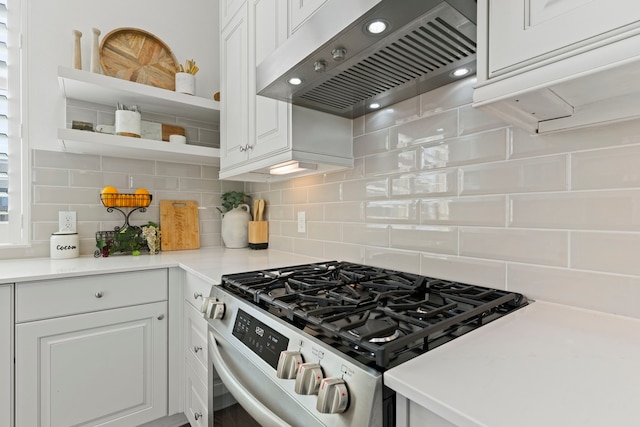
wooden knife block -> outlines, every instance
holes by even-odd
[[[249,221],[248,226],[248,242],[249,248],[254,249],[268,249],[268,221]]]

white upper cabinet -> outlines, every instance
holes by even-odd
[[[235,164],[246,160],[249,137],[249,128],[247,122],[249,114],[248,72],[249,68],[247,52],[248,46],[248,28],[247,5],[245,2],[238,12],[222,31],[220,41],[221,68],[220,72],[221,86],[221,111],[220,115],[221,141],[220,149],[221,153],[220,165],[223,170],[227,164]]]
[[[489,57],[490,77],[507,72],[570,52],[574,54],[583,46],[590,48],[599,43],[612,43],[614,35],[624,33],[640,26],[640,2],[634,2],[610,0],[489,0]]]
[[[289,0],[289,34],[292,34],[325,3],[328,1],[326,0]]]
[[[221,30],[227,26],[234,16],[246,2],[246,0],[219,0],[220,20],[220,28]]]
[[[474,106],[493,113],[510,123],[534,133],[542,133],[640,117],[640,104],[636,101],[640,91],[640,2],[627,0],[478,0],[478,80],[474,94]]]
[[[293,106],[287,103],[256,95],[256,65],[277,48],[287,39],[288,17],[287,2],[282,0],[247,0],[221,31],[221,139],[220,178],[224,179],[262,182],[279,180],[311,173],[320,173],[353,167],[351,120]],[[272,175],[269,170],[274,166],[296,162],[308,163],[312,168],[294,175]]]

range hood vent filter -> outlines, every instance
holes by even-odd
[[[344,110],[355,104],[369,99],[416,79],[424,77],[433,72],[449,66],[476,54],[476,43],[440,18],[437,18],[427,24],[393,41],[388,45],[344,71],[306,92],[301,94],[301,98],[333,108]]]
[[[365,14],[356,18],[340,33],[327,37],[328,41],[299,62],[289,63],[290,51],[303,50],[312,40],[323,39],[318,34],[327,18],[336,15],[344,6],[341,0],[329,0],[317,14],[305,24],[273,54],[257,66],[258,94],[348,118],[355,118],[368,112],[368,105],[374,102],[387,106],[455,81],[452,72],[458,68],[467,68],[473,75],[476,67],[476,1],[470,0],[383,0]],[[393,29],[390,34],[378,36],[364,35],[362,29],[373,17],[381,17],[390,22]],[[347,57],[342,61],[332,61],[330,51],[344,49]],[[303,83],[297,87],[286,82],[293,76],[301,78]],[[315,63],[322,63],[324,72],[315,72]]]

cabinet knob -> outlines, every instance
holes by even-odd
[[[103,294],[103,292],[102,291],[98,291],[95,293],[95,297],[98,298],[102,298]]]
[[[159,320],[163,320],[165,316],[163,315],[165,314],[162,314],[158,316],[157,319]]]
[[[195,353],[197,353],[203,349],[203,347],[201,346],[194,346],[193,349]]]
[[[200,419],[202,417],[202,413],[198,412],[197,412],[193,414],[195,415],[194,416],[196,421]]]
[[[194,299],[202,298],[203,294],[202,296],[202,293],[198,292],[194,292]]]

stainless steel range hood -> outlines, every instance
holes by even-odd
[[[320,9],[274,52],[257,66],[257,94],[349,118],[355,118],[371,111],[370,104],[377,103],[383,107],[431,90],[456,80],[451,74],[458,68],[467,68],[471,74],[476,72],[476,0],[329,0],[326,4]],[[365,32],[365,25],[375,18],[381,18],[389,24],[389,30],[380,36]],[[291,77],[299,77],[303,82],[296,86],[287,83]]]

